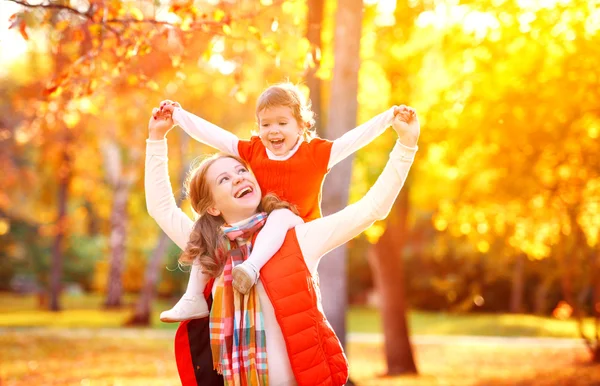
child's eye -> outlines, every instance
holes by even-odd
[[[262,124],[262,127],[267,127],[270,125],[268,124],[264,123],[266,124]]]
[[[286,122],[281,122],[278,124],[282,125],[286,125],[288,123]]]

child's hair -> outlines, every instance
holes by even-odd
[[[192,207],[199,217],[194,224],[186,248],[179,259],[180,264],[191,265],[197,259],[202,268],[202,272],[212,277],[216,277],[220,275],[224,267],[226,256],[226,239],[220,228],[225,222],[222,216],[213,216],[206,212],[213,202],[210,187],[206,180],[207,171],[216,161],[222,158],[231,158],[238,161],[250,171],[249,165],[243,160],[236,156],[224,153],[217,153],[201,162],[191,170],[186,181],[187,194],[190,199]],[[287,202],[280,200],[275,194],[267,194],[262,198],[261,203],[257,209],[269,213],[276,209],[289,209],[298,214],[297,209]]]
[[[258,114],[262,111],[270,108],[284,106],[290,108],[294,117],[297,121],[299,125],[305,128],[303,133],[305,140],[309,141],[316,136],[314,129],[315,120],[314,118],[315,114],[312,110],[311,100],[307,100],[299,88],[291,82],[283,82],[269,86],[258,98],[256,106],[256,117],[259,124],[260,122]]]

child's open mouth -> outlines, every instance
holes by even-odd
[[[277,140],[270,140],[270,142],[274,150],[280,150],[283,148],[284,144],[284,140],[283,139],[279,139]]]

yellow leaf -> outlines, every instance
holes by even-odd
[[[136,85],[139,81],[138,77],[135,75],[129,75],[127,79],[127,83],[130,85]]]
[[[70,21],[68,20],[62,20],[57,23],[55,27],[58,32],[64,31],[70,24]]]
[[[10,224],[8,220],[4,219],[0,219],[0,235],[4,235],[7,234],[10,229]]]
[[[134,19],[137,20],[143,20],[144,18],[144,16],[142,12],[137,8],[134,7],[130,9],[130,12]]]
[[[98,24],[94,24],[89,27],[89,30],[92,35],[99,35],[102,31],[102,25]]]
[[[65,114],[63,119],[65,124],[68,128],[73,128],[78,124],[80,120],[80,116],[78,112],[76,111],[72,111]]]
[[[385,231],[385,228],[383,223],[381,222],[377,222],[365,231],[365,234],[369,243],[374,244],[376,244]]]
[[[154,91],[157,91],[159,88],[159,86],[155,81],[151,80],[146,83],[147,87]]]
[[[230,26],[225,24],[222,28],[224,33],[227,35],[230,35],[232,31]]]
[[[242,104],[246,103],[247,99],[247,95],[242,90],[238,90],[235,94],[234,96],[237,101],[241,104]]]
[[[172,66],[175,67],[179,67],[181,64],[182,60],[181,56],[174,56],[171,58],[172,62]]]
[[[219,9],[217,9],[214,14],[214,20],[218,22],[224,19],[225,15],[225,13],[223,10]]]

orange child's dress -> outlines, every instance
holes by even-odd
[[[248,162],[262,190],[262,194],[273,193],[283,200],[295,205],[301,217],[306,222],[322,217],[320,205],[321,201],[321,191],[324,179],[329,170],[328,165],[333,142],[315,137],[309,142],[302,142],[294,155],[285,161],[269,159],[264,145],[258,136],[254,136],[249,140],[240,140],[238,144],[238,151],[241,158]]]

